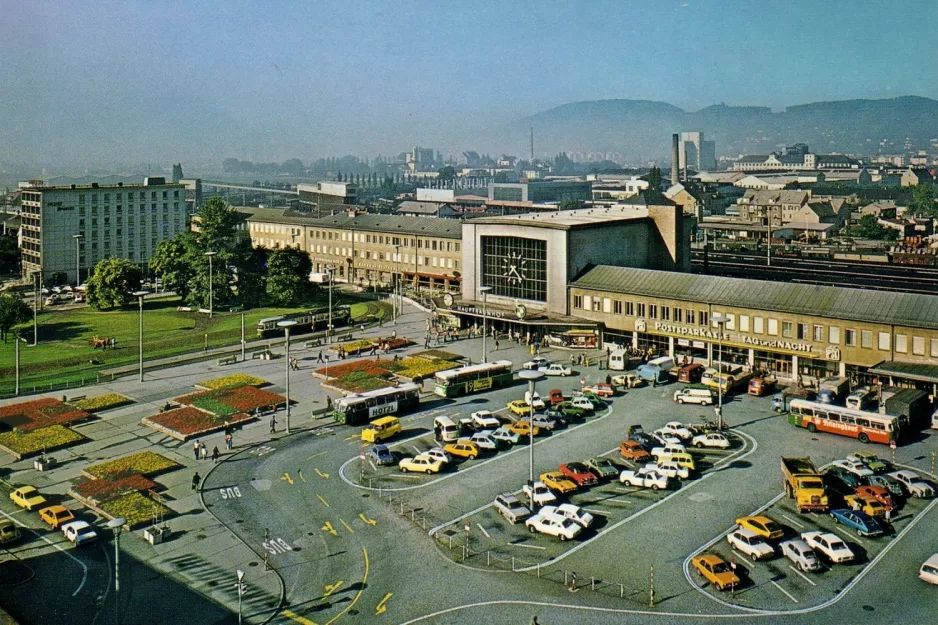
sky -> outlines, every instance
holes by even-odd
[[[0,162],[86,166],[138,162],[212,162],[230,157],[256,161],[308,160],[322,156],[396,154],[415,145],[434,146],[446,153],[472,148],[472,134],[569,102],[617,98],[659,100],[693,111],[712,104],[784,106],[827,100],[917,95],[938,99],[938,1],[759,0],[475,1],[358,0],[183,2],[156,0],[0,0],[0,80],[4,86],[0,109]]]

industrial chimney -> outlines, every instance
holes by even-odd
[[[672,136],[672,156],[671,179],[671,184],[676,186],[679,182],[679,150],[680,138],[678,133],[674,133]]]

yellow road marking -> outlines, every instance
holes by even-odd
[[[339,519],[342,524],[349,532],[354,533],[354,531],[343,519]]]
[[[281,614],[302,625],[317,625],[315,622],[300,616],[296,614],[289,610],[282,610]]]
[[[330,474],[321,472],[317,467],[315,471],[318,475],[324,479],[328,479]]]
[[[393,595],[393,593],[387,593],[384,597],[379,603],[376,608],[376,615],[379,615],[387,611],[386,603]]]
[[[291,485],[295,484],[289,473],[284,473],[284,474],[280,480],[285,481]]]
[[[317,498],[327,507],[329,507],[329,505],[326,501],[321,495],[317,494]]]
[[[326,599],[343,585],[344,581],[340,580],[336,582],[336,583],[324,586],[325,592],[322,597],[322,599]]]
[[[301,470],[298,470],[298,477],[299,477],[301,481],[306,482]]]
[[[370,566],[366,547],[362,547],[363,555],[364,555],[365,569],[362,582],[360,588],[350,603],[337,615],[325,623],[325,625],[332,625],[335,621],[348,612],[356,605],[364,591],[365,587],[366,587]]]
[[[328,452],[324,451],[312,455],[308,457],[307,456],[307,460],[310,460],[319,456],[323,455],[327,453]]]
[[[333,527],[331,523],[332,522],[327,521],[323,527],[321,527],[321,530],[326,531],[330,533],[335,536],[337,536],[337,532]]]
[[[361,436],[357,434],[353,434],[353,435],[348,436],[343,440],[349,441],[355,439],[357,439]]]
[[[374,526],[376,525],[377,521],[372,519],[368,519],[363,513],[359,513],[359,518],[365,523]]]

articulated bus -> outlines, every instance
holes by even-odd
[[[283,334],[283,329],[276,324],[288,320],[295,321],[298,325],[291,327],[291,332],[298,333],[321,329],[325,329],[329,322],[329,307],[320,307],[303,312],[295,313],[262,319],[257,322],[257,332],[260,337],[268,337]],[[350,308],[346,306],[332,306],[332,321],[333,327],[347,325],[350,318]]]
[[[876,443],[887,444],[899,438],[902,422],[900,417],[864,411],[828,404],[793,398],[790,403],[789,422],[793,425],[806,428],[812,433],[820,431],[855,438],[864,443]]]
[[[505,360],[489,363],[484,363],[464,366],[459,368],[438,372],[435,377],[435,394],[444,397],[450,397],[482,391],[510,384],[513,379],[512,370],[513,362]]]
[[[411,410],[419,405],[419,396],[420,386],[412,383],[405,383],[396,387],[379,389],[341,398],[335,401],[333,415],[334,421],[351,425],[362,425],[380,417]]]

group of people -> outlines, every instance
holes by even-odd
[[[196,461],[208,459],[208,452],[207,447],[204,442],[196,439],[193,444],[193,449],[194,457]],[[212,450],[211,457],[213,462],[217,463],[220,455],[220,451],[216,445]],[[226,443],[230,438],[230,434],[226,436]]]

